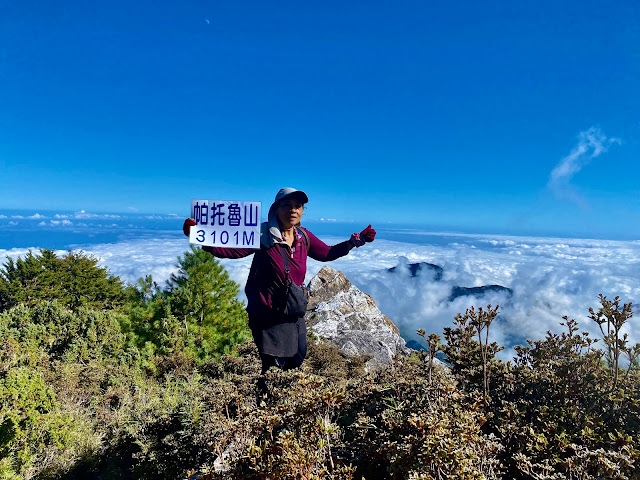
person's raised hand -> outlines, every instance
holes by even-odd
[[[358,247],[362,246],[367,242],[372,242],[375,238],[376,232],[370,225],[360,233],[353,233],[350,238],[350,241],[353,246]]]
[[[187,218],[184,222],[183,227],[183,231],[186,236],[189,237],[190,233],[190,229],[191,227],[196,225],[196,224],[195,220],[191,218]]]
[[[349,240],[351,244],[355,247],[360,247],[365,244],[365,242],[358,233],[353,233],[350,238]]]
[[[376,232],[371,226],[372,225],[369,225],[359,234],[362,240],[366,242],[373,242],[375,238]]]

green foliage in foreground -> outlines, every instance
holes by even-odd
[[[180,381],[165,382],[170,375],[193,374],[196,365],[231,351],[234,345],[245,341],[249,336],[242,304],[236,300],[238,287],[213,257],[199,250],[193,250],[178,259],[178,272],[165,289],[159,288],[149,276],[136,287],[125,287],[120,280],[98,265],[96,258],[70,252],[62,258],[50,250],[41,250],[39,256],[29,252],[24,259],[8,259],[0,271],[0,478],[57,477],[77,464],[96,465],[107,472],[131,472],[132,456],[140,447],[131,438],[139,437],[137,427],[146,428],[147,413],[156,418],[157,410],[137,412],[148,403],[168,408],[179,404],[183,386]],[[113,456],[124,460],[102,461]],[[126,445],[124,454],[120,444]]]
[[[620,330],[632,315],[631,304],[620,306],[618,297],[611,301],[600,295],[601,307],[597,313],[590,309],[590,318],[601,324],[616,323],[617,329],[602,339],[607,351],[596,349],[597,340],[590,338],[588,333],[579,331],[577,321],[563,317],[564,332],[557,334],[549,332],[544,340],[529,341],[526,347],[516,347],[515,361],[506,363],[496,359],[494,354],[502,348],[490,342],[485,334],[497,314],[497,308],[471,309],[455,318],[455,328],[445,329],[446,344],[442,348],[451,362],[453,374],[459,379],[464,390],[484,398],[488,420],[482,430],[494,434],[504,449],[500,458],[509,478],[520,479],[639,479],[640,475],[640,379],[637,362],[639,345],[631,346]],[[628,367],[621,370],[619,359],[626,354]]]
[[[239,285],[229,279],[228,274],[215,258],[204,250],[193,248],[178,259],[177,272],[172,275],[165,289],[160,288],[150,276],[139,280],[136,288],[130,288],[130,299],[127,310],[130,320],[124,329],[132,332],[145,355],[176,361],[188,367],[194,364],[232,352],[234,346],[250,338],[247,316],[242,303],[237,300]],[[153,369],[156,365],[148,365]]]
[[[638,371],[639,345],[631,346],[622,332],[632,313],[631,305],[601,297],[601,309],[588,312],[604,336],[599,342],[579,330],[576,321],[564,317],[563,330],[517,348],[515,360],[505,363],[495,357],[502,347],[489,341],[488,332],[499,308],[468,309],[441,336],[420,331],[430,349],[396,361],[387,369],[367,374],[363,359],[343,356],[335,347],[310,339],[309,356],[301,370],[289,372],[270,371],[264,379],[269,393],[262,396],[255,387],[261,365],[254,345],[247,338],[246,319],[236,298],[237,288],[213,258],[192,249],[179,259],[178,272],[163,290],[149,276],[134,287],[114,289],[113,304],[96,298],[95,289],[57,273],[58,260],[32,258],[25,263],[47,265],[38,273],[16,275],[18,262],[8,263],[0,274],[0,379],[0,479],[180,479],[200,471],[205,478],[258,479],[585,479],[640,479],[640,375]],[[116,285],[120,283],[92,261],[85,262],[85,276]],[[76,288],[74,296],[50,299],[54,288]],[[451,368],[439,367],[434,359],[439,349],[445,352]]]

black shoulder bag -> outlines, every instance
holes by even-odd
[[[292,280],[290,276],[290,271],[287,253],[284,246],[280,244],[280,249],[284,262],[286,279],[279,296],[280,297],[276,311],[287,316],[296,317],[302,317],[306,313],[308,301],[308,294],[307,289],[303,286],[296,285]]]

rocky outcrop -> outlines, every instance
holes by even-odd
[[[329,267],[323,267],[311,281],[308,286],[310,296],[308,310],[305,318],[314,333],[338,346],[343,353],[350,355],[366,355],[371,357],[366,364],[368,369],[375,369],[389,364],[395,355],[409,352],[395,324],[380,312],[371,296],[353,286],[343,273]]]

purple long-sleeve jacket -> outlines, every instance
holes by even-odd
[[[276,244],[268,248],[254,249],[237,249],[218,247],[203,247],[204,250],[219,258],[242,258],[254,254],[245,290],[247,298],[247,309],[251,328],[261,328],[255,323],[269,323],[273,314],[272,308],[274,294],[285,284],[286,276],[280,245],[284,245],[287,252],[291,280],[298,285],[302,285],[306,274],[306,268],[307,256],[319,261],[331,261],[348,254],[352,245],[347,241],[331,246],[327,245],[306,229],[302,227],[298,227],[306,233],[309,243],[307,247],[305,238],[296,231],[292,248],[285,244]]]

